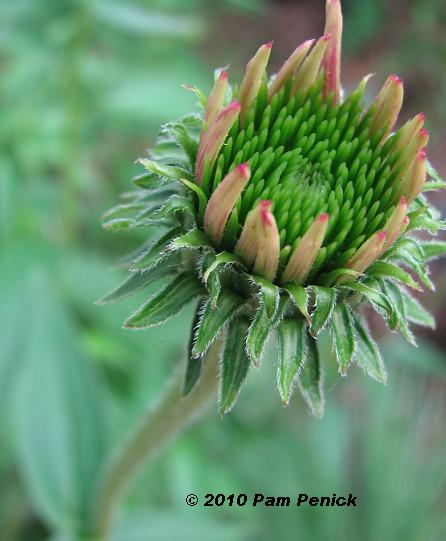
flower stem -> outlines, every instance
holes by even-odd
[[[124,442],[111,457],[105,468],[103,477],[99,487],[93,520],[94,537],[95,541],[109,541],[115,509],[122,494],[142,466],[152,459],[162,448],[191,423],[198,418],[216,392],[217,380],[217,367],[219,348],[220,344],[218,340],[211,347],[208,353],[200,380],[189,395],[182,397],[183,374],[181,370],[177,375],[166,387],[157,403],[146,412]]]

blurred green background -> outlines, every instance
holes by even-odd
[[[154,140],[160,123],[180,116],[194,108],[194,97],[181,88],[181,83],[192,83],[207,91],[211,85],[213,68],[231,63],[231,78],[240,78],[243,66],[262,41],[275,40],[271,66],[276,69],[298,42],[322,33],[325,0],[2,0],[0,7],[0,324],[0,541],[77,541],[81,538],[100,464],[164,384],[174,366],[184,359],[191,311],[161,328],[142,333],[121,330],[121,322],[145,295],[119,306],[96,307],[93,303],[123,276],[111,264],[142,240],[141,234],[113,235],[100,230],[100,215],[130,186],[129,179],[139,171],[134,162]],[[321,540],[443,541],[446,537],[446,429],[445,419],[446,347],[445,325],[446,265],[436,262],[433,271],[438,291],[424,294],[424,301],[437,317],[437,332],[420,331],[418,350],[410,349],[377,322],[373,325],[383,342],[391,382],[383,389],[353,370],[346,381],[328,374],[327,415],[321,422],[311,418],[298,398],[284,411],[274,387],[274,356],[272,351],[250,378],[234,411],[221,421],[214,409],[150,467],[128,493],[118,518],[113,541],[233,540]],[[431,132],[430,157],[441,174],[446,175],[446,156],[443,143],[446,135],[446,8],[444,0],[345,0],[344,85],[349,91],[366,72],[377,72],[369,91],[377,91],[389,72],[397,72],[406,82],[405,118],[423,109]],[[184,499],[192,491],[202,499],[206,493],[290,495],[305,492],[315,495],[350,492],[358,496],[359,508],[288,509],[187,507]],[[446,211],[445,195],[435,194],[436,205]],[[328,350],[326,364],[334,366]]]

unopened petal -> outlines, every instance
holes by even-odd
[[[400,78],[396,75],[392,75],[387,80],[378,95],[372,103],[369,110],[371,118],[369,133],[372,136],[381,130],[384,130],[383,139],[389,135],[393,128],[396,122],[402,106],[404,94],[403,84]]]
[[[422,192],[424,185],[426,181],[427,172],[426,167],[426,153],[424,150],[419,153],[412,166],[408,174],[408,180],[407,187],[408,191],[407,196],[408,202],[410,203]]]
[[[362,273],[380,256],[385,245],[387,235],[386,231],[379,231],[363,243],[351,259],[347,262],[346,267],[355,271]]]
[[[306,93],[310,87],[314,84],[317,78],[326,49],[331,38],[331,35],[325,35],[319,39],[313,49],[307,57],[297,72],[292,89],[292,95],[299,91]]]
[[[220,244],[228,218],[237,200],[250,178],[250,169],[248,164],[241,164],[225,176],[213,193],[206,208],[204,219],[204,230],[216,245]]]
[[[324,75],[325,79],[324,84],[324,97],[327,98],[329,94],[333,93],[333,105],[339,104],[340,98],[340,87],[341,51],[343,21],[341,4],[340,0],[327,0],[326,17],[326,22],[324,34],[333,36],[329,42],[323,59]]]
[[[228,84],[228,71],[222,70],[216,81],[207,101],[203,121],[203,131],[206,131],[211,123],[222,109],[225,95]]]
[[[387,233],[386,246],[390,246],[397,239],[400,234],[402,225],[405,220],[407,213],[408,207],[408,203],[406,197],[402,196],[400,199],[394,211],[388,220],[383,230]]]
[[[263,276],[272,282],[275,279],[279,262],[280,250],[280,240],[277,225],[274,216],[271,211],[271,201],[262,201],[260,204],[260,222],[258,230],[258,242],[256,259],[254,264],[253,273]]]
[[[329,217],[328,213],[323,213],[316,219],[304,235],[296,248],[292,254],[281,278],[282,283],[288,283],[292,282],[302,284],[310,272],[316,258],[322,245],[328,227]]]

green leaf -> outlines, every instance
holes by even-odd
[[[132,316],[126,320],[123,327],[137,329],[146,329],[163,323],[175,315],[196,297],[205,294],[205,290],[195,277],[186,274],[182,274],[176,278],[162,291],[140,307]]]
[[[414,281],[410,274],[405,271],[399,267],[391,263],[383,261],[376,261],[372,266],[367,269],[367,274],[376,277],[389,278],[400,282],[418,291],[422,291],[421,287]]]
[[[208,199],[203,190],[194,182],[190,181],[186,179],[180,179],[182,183],[196,194],[198,202],[198,214],[200,222],[203,221],[206,209],[208,203]]]
[[[408,320],[418,325],[435,329],[436,325],[434,317],[415,299],[412,296],[409,292],[405,291],[402,293],[405,309],[405,313]]]
[[[278,308],[280,296],[280,289],[269,281],[262,277],[258,276],[253,276],[252,278],[255,285],[259,288],[259,292],[258,296],[260,304],[265,307],[267,316],[271,318],[274,316]]]
[[[434,241],[422,243],[422,248],[426,258],[426,260],[433,259],[440,257],[446,254],[446,242]]]
[[[381,281],[381,286],[383,291],[391,302],[397,317],[398,326],[402,334],[411,345],[416,346],[416,340],[408,325],[406,317],[404,300],[401,291],[397,285],[388,281]]]
[[[172,180],[178,180],[185,179],[193,181],[192,175],[186,170],[180,167],[164,165],[158,162],[154,161],[144,158],[140,158],[137,162],[141,164],[146,169],[150,172],[166,178]]]
[[[363,274],[354,270],[346,268],[340,268],[334,270],[330,272],[321,274],[320,279],[320,283],[327,286],[332,286],[337,283],[337,280],[342,277],[350,277],[353,279],[357,279],[363,276]]]
[[[385,313],[389,318],[389,325],[392,330],[396,328],[397,324],[397,319],[392,305],[387,298],[382,292],[372,288],[365,284],[360,282],[353,282],[351,283],[347,283],[341,287],[345,289],[359,293],[366,298],[377,311],[381,314]]]
[[[176,238],[170,243],[169,248],[170,250],[193,249],[210,248],[214,249],[208,238],[201,230],[197,229],[193,229],[182,235]]]
[[[434,182],[427,182],[424,187],[424,191],[426,191],[430,189],[442,189],[446,188],[446,183],[441,177],[434,167],[432,165],[428,159],[426,162],[426,167],[428,176],[434,180]],[[437,187],[433,188],[428,187],[432,184],[436,186]]]
[[[245,302],[243,298],[231,291],[226,289],[220,293],[216,307],[212,307],[211,299],[207,299],[198,325],[196,329],[195,340],[192,351],[193,356],[199,356],[204,354],[212,343],[217,337],[220,332],[230,321],[243,306]]]
[[[224,415],[230,411],[237,399],[248,372],[250,361],[246,353],[245,346],[245,338],[249,325],[249,321],[244,318],[236,318],[231,323],[228,329],[223,354],[220,377],[218,406],[220,415]]]
[[[320,362],[319,354],[315,339],[309,338],[305,363],[298,378],[298,384],[300,392],[310,408],[313,415],[319,418],[323,417],[324,409],[323,382],[322,369]]]
[[[204,359],[204,356],[194,357],[192,351],[196,327],[199,321],[200,315],[204,309],[205,300],[203,300],[198,303],[193,320],[191,329],[187,351],[187,363],[185,377],[182,394],[185,396],[191,392],[199,380],[202,372]]]
[[[336,301],[336,289],[317,286],[312,286],[312,289],[315,293],[315,307],[311,315],[311,323],[310,332],[313,336],[317,336],[325,327],[333,311]]]
[[[333,341],[340,373],[345,376],[353,358],[355,347],[354,323],[350,309],[344,302],[340,302],[336,306],[333,312],[330,322],[330,328],[332,333]]]
[[[387,382],[387,376],[383,361],[377,345],[371,336],[369,331],[365,323],[360,316],[353,313],[353,317],[355,332],[357,340],[355,355],[355,360],[359,367],[367,374],[378,382],[386,384]]]
[[[192,203],[187,197],[175,194],[168,198],[166,203],[159,208],[152,210],[146,215],[142,215],[139,217],[148,219],[148,223],[157,222],[163,219],[179,215],[186,215],[195,219],[195,212]]]
[[[12,426],[14,432],[16,465],[27,488],[27,494],[34,510],[53,530],[71,533],[74,539],[80,537],[82,527],[87,523],[94,499],[96,485],[106,451],[105,446],[102,387],[93,366],[79,348],[79,333],[63,302],[55,296],[52,279],[38,269],[34,268],[31,302],[27,308],[26,339],[22,354],[25,362],[21,367],[21,378],[15,391]]]
[[[430,279],[428,274],[429,270],[426,264],[426,257],[422,246],[415,239],[405,238],[400,241],[391,255],[391,259],[395,261],[403,264],[415,272],[426,287],[428,287],[433,290],[436,288]]]
[[[220,266],[226,267],[232,264],[237,265],[243,266],[239,258],[232,253],[223,251],[217,254],[210,265],[207,268],[203,275],[204,282],[207,282],[211,273],[215,271]]]
[[[267,339],[270,332],[278,323],[284,315],[288,302],[288,298],[281,297],[279,301],[277,308],[272,317],[268,315],[268,310],[265,303],[261,303],[253,320],[249,328],[246,342],[246,346],[249,357],[255,366],[259,366],[260,362]]]
[[[303,286],[295,284],[289,284],[284,288],[290,295],[291,299],[300,312],[306,319],[311,326],[311,318],[308,311],[309,298],[306,290]]]
[[[280,395],[284,405],[288,404],[292,394],[294,385],[297,378],[304,365],[306,356],[308,335],[307,330],[307,322],[302,318],[286,318],[281,321],[278,327],[278,361],[277,382]]]
[[[172,253],[160,258],[153,266],[146,270],[138,271],[134,272],[112,291],[100,299],[96,304],[105,304],[120,301],[134,294],[148,286],[154,282],[170,275],[178,273],[181,260],[179,254]]]

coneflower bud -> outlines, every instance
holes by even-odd
[[[321,64],[329,42],[331,38],[331,35],[323,35],[316,43],[314,47],[298,70],[295,77],[294,83],[292,87],[292,94],[299,92],[305,94],[308,90],[315,82],[317,78]]]
[[[405,124],[399,131],[396,135],[394,144],[393,148],[395,153],[399,152],[406,149],[414,138],[416,134],[420,132],[424,125],[425,119],[424,113],[420,113]]]
[[[283,87],[293,74],[301,65],[304,60],[307,53],[314,43],[314,39],[308,40],[295,49],[295,50],[285,62],[270,85],[268,92],[268,99],[271,100],[272,96],[279,91]]]
[[[228,173],[213,193],[207,205],[204,220],[204,230],[218,247],[221,242],[223,232],[230,214],[236,202],[250,178],[250,169],[247,163],[238,166],[232,171]]]
[[[324,77],[324,97],[327,98],[329,94],[333,93],[333,105],[339,104],[340,98],[340,77],[341,55],[341,46],[343,22],[342,17],[341,4],[340,0],[327,0],[326,9],[326,22],[324,34],[333,36],[329,42],[323,59]]]
[[[281,282],[286,284],[291,282],[300,284],[304,282],[310,272],[314,262],[322,245],[328,227],[329,217],[328,213],[322,213],[313,223],[299,242],[296,248],[292,254],[281,278]]]
[[[347,262],[346,267],[356,272],[363,273],[381,254],[386,242],[387,236],[386,231],[380,231],[376,233],[361,246],[353,257]]]
[[[222,146],[232,126],[239,115],[240,109],[240,105],[237,101],[233,101],[217,115],[211,123],[206,132],[201,136],[196,163],[196,179],[198,184],[200,184],[203,176],[205,164],[205,158],[208,162],[211,168],[216,157]]]
[[[270,55],[273,42],[269,42],[260,47],[255,55],[247,65],[246,72],[240,88],[239,96],[240,106],[241,104],[240,119],[241,125],[243,125],[251,105],[257,96],[263,79]]]
[[[203,120],[203,133],[207,130],[210,124],[221,110],[223,106],[225,94],[228,86],[228,71],[222,70],[219,75],[209,96],[204,113]]]
[[[396,75],[392,75],[387,80],[380,92],[371,105],[369,112],[371,118],[369,132],[369,136],[372,136],[380,130],[384,130],[383,139],[389,135],[395,124],[402,106],[404,93],[403,84],[400,78]]]
[[[235,253],[237,253],[248,267],[252,267],[253,274],[257,274],[265,277],[270,280],[274,280],[276,275],[279,261],[280,249],[280,241],[276,222],[274,216],[271,211],[271,201],[263,200],[248,214],[240,237],[235,248]]]

